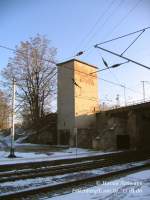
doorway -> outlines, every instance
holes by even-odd
[[[130,139],[129,135],[117,135],[117,148],[118,150],[123,149],[129,149],[130,147]]]

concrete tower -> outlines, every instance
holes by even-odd
[[[95,114],[99,109],[98,87],[97,74],[93,73],[98,69],[94,66],[76,59],[72,59],[62,63],[58,63],[58,121],[58,144],[66,144],[75,145],[75,135],[77,130],[85,130],[89,128],[92,128],[95,122]]]

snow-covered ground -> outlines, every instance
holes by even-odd
[[[10,136],[4,137],[1,134],[0,136],[0,165],[11,163],[19,163],[39,161],[48,160],[54,160],[59,159],[72,158],[76,157],[89,156],[95,154],[100,154],[109,153],[107,152],[97,151],[89,149],[75,148],[54,147],[46,145],[36,144],[24,143],[20,143],[21,141],[20,139],[15,142],[15,152],[16,158],[11,159],[9,158],[8,158],[10,147]]]
[[[150,160],[148,161],[143,161],[132,163],[117,165],[106,167],[101,168],[92,170],[88,170],[79,172],[74,172],[70,174],[59,175],[53,176],[42,177],[32,178],[25,180],[19,180],[2,183],[0,185],[0,194],[9,192],[16,191],[24,189],[33,188],[37,188],[38,186],[51,185],[67,182],[65,181],[71,181],[88,177],[92,177],[96,175],[101,175],[107,173],[113,172],[117,170],[120,170],[130,168],[134,166],[139,166],[144,164],[145,163],[149,163],[150,161]]]
[[[17,151],[16,149],[15,154],[17,157],[12,159],[8,158],[9,153],[8,148],[6,152],[3,148],[3,150],[0,150],[0,165],[12,163],[16,163],[33,162],[38,161],[51,160],[71,158],[81,157],[85,156],[98,155],[110,153],[110,152],[97,151],[89,149],[76,148],[58,149],[57,148],[52,150],[50,146],[49,147],[49,151],[47,147],[45,151],[45,146],[40,145],[40,149],[44,148],[43,149],[41,152],[36,150],[34,151],[32,147],[33,147],[32,144],[24,144],[23,147],[24,145],[28,146],[28,151],[26,152],[19,151],[21,148]],[[36,146],[38,148],[39,146],[34,145],[34,150]],[[32,149],[31,153],[30,150],[30,149]]]
[[[97,182],[96,186],[84,189],[82,188],[78,189],[74,188],[70,190],[67,194],[62,191],[61,196],[59,192],[59,194],[51,196],[39,197],[38,200],[46,199],[55,200],[74,200],[78,199],[95,200],[129,200],[133,199],[144,200],[150,200],[150,170],[145,170],[140,172],[135,173],[116,180],[105,182]],[[10,145],[10,137],[8,136],[4,138],[0,136],[0,165],[11,163],[33,162],[37,161],[52,160],[69,158],[85,156],[89,156],[95,154],[100,154],[111,153],[109,152],[95,151],[93,150],[77,148],[52,148],[47,145],[26,144],[18,143],[21,141],[17,141],[15,145],[16,149],[15,155],[16,153],[17,158],[12,159],[8,158]],[[61,183],[67,180],[73,180],[79,178],[90,176],[100,175],[109,172],[113,171],[143,164],[143,162],[137,162],[135,163],[125,164],[116,166],[106,167],[100,169],[83,171],[79,173],[77,172],[71,174],[67,174],[59,176],[37,178],[25,180],[20,180],[13,182],[0,183],[0,192],[1,194],[6,192],[19,190],[22,189],[41,186]],[[149,160],[145,162],[150,162]]]
[[[59,147],[54,147],[46,145],[36,144],[24,143],[20,143],[22,139],[18,139],[15,143],[15,152],[16,158],[11,159],[9,158],[8,158],[10,147],[10,136],[5,137],[0,134],[0,165],[12,163],[33,162],[35,161],[52,160],[60,159],[73,158],[85,156],[89,156],[95,154],[99,154],[97,155],[109,153],[111,152],[96,151],[91,149],[73,148],[64,148],[63,146],[58,148]]]
[[[97,182],[96,186],[84,189],[72,189],[72,192],[71,192],[67,194],[57,195],[58,196],[47,198],[49,197],[44,198],[40,198],[40,200],[44,199],[51,200],[80,200],[84,199],[89,200],[149,200],[150,198],[150,169],[134,173],[118,179],[111,181],[97,181]]]

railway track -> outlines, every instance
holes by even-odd
[[[132,162],[138,161],[142,161],[150,158],[150,151],[127,151],[125,152],[114,153],[102,155],[98,155],[73,159],[67,159],[52,161],[44,161],[44,163],[40,162],[32,163],[26,163],[23,167],[23,164],[10,165],[0,166],[0,182],[3,183],[13,181],[29,179],[39,177],[45,177],[69,174],[76,172],[80,173],[82,171],[91,170],[99,168]],[[104,178],[118,174],[133,170],[138,169],[149,166],[150,163],[138,166],[132,166],[132,168],[128,169],[121,170],[109,173],[106,173],[102,175],[97,175],[90,177],[83,178],[79,178],[76,180],[72,180],[65,182],[57,184],[52,185],[48,185],[36,188],[21,190],[21,191],[0,195],[0,199],[12,199],[18,197],[34,194],[40,192],[47,191],[70,186],[79,184],[84,183],[88,181],[92,181],[100,178]]]
[[[150,158],[150,153],[148,152],[143,152],[127,151],[129,152],[124,152],[114,153],[103,155],[99,155],[87,157],[78,158],[74,159],[69,159],[52,161],[48,161],[32,163],[11,165],[0,166],[0,183],[4,182],[13,181],[32,178],[41,177],[60,175],[86,170],[94,169],[119,164],[121,164],[133,161],[139,161],[141,160]],[[8,169],[9,166],[9,171]]]

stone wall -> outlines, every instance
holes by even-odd
[[[78,129],[77,136],[77,146],[81,148],[92,148],[92,141],[94,137],[96,131],[97,130],[88,128],[86,129]]]
[[[51,113],[53,114],[49,114],[43,118],[41,120],[39,123],[39,129],[38,133],[32,132],[32,130],[28,130],[27,132],[31,132],[31,134],[29,134],[25,141],[28,142],[32,143],[43,144],[56,145],[57,143],[57,114],[55,113]]]
[[[97,136],[93,139],[93,147],[97,149],[109,150],[113,150],[117,149],[117,135],[125,135],[126,133],[126,118],[124,118],[117,116],[112,116],[104,112],[102,112],[97,114],[96,123]]]
[[[119,142],[126,143],[125,146],[131,149],[146,149],[150,148],[150,116],[150,109],[141,109],[137,108],[139,109],[120,109],[111,111],[104,111],[96,114],[96,136],[93,140],[93,147],[97,149],[110,150],[117,150],[121,145],[123,146],[124,144],[119,145]],[[118,139],[121,139],[122,136],[122,141]]]

